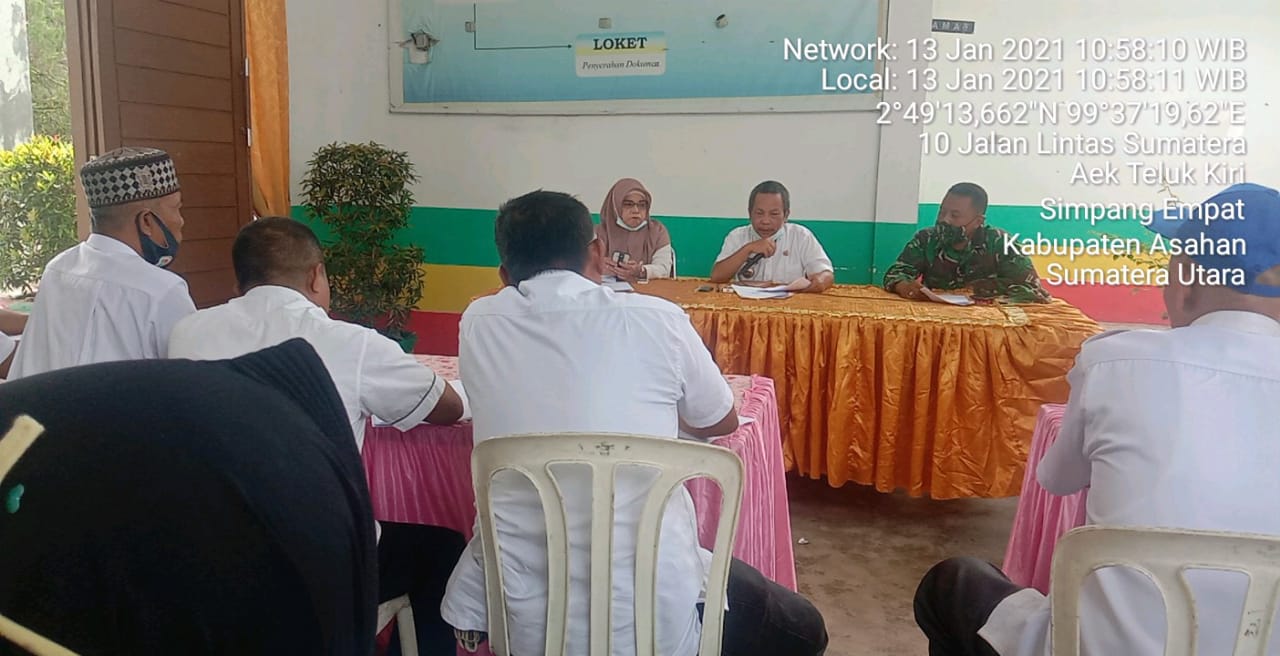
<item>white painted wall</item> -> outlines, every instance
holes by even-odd
[[[0,0],[0,149],[9,149],[30,139],[33,133],[33,115],[29,71],[30,67],[26,34],[25,0]]]
[[[1060,196],[1083,202],[1159,202],[1158,187],[1131,184],[1125,161],[1177,164],[1187,161],[1202,172],[1205,162],[1222,161],[1245,165],[1248,181],[1280,187],[1280,40],[1280,3],[1275,0],[1234,0],[1224,3],[1206,3],[1199,0],[1049,0],[934,0],[934,17],[977,21],[974,35],[935,34],[941,53],[953,52],[956,42],[994,44],[996,57],[1003,56],[1002,38],[1042,37],[1062,39],[1067,62],[936,62],[939,82],[947,83],[958,71],[995,73],[996,92],[931,92],[929,101],[952,102],[967,100],[976,103],[1027,100],[1089,100],[1108,103],[1154,100],[1173,101],[1227,99],[1246,102],[1246,122],[1242,127],[1210,126],[1189,130],[1156,127],[1149,123],[1128,128],[1102,124],[1089,128],[1060,127],[1058,132],[1117,138],[1132,129],[1149,136],[1203,133],[1214,136],[1242,136],[1247,139],[1248,157],[1130,157],[1119,153],[1113,157],[1039,156],[1000,157],[951,155],[924,155],[919,198],[921,203],[937,203],[950,185],[961,180],[975,181],[987,188],[993,204],[1038,205],[1044,196]],[[1081,38],[1121,39],[1142,37],[1149,40],[1185,38],[1191,47],[1187,63],[1140,63],[1081,64],[1075,41]],[[1121,68],[1183,70],[1187,89],[1184,93],[1081,93],[1075,71],[1086,65],[1115,71]],[[999,91],[1002,69],[1016,66],[1060,68],[1068,90],[1060,93],[1010,93]],[[1247,70],[1248,89],[1236,94],[1201,93],[1196,89],[1195,68],[1240,67]],[[1240,63],[1203,63],[1197,60],[1193,40],[1206,37],[1241,37],[1247,42],[1247,59]],[[1099,167],[1108,159],[1121,170],[1121,184],[1109,186],[1071,185],[1070,180],[1076,162]],[[1185,202],[1200,202],[1226,185],[1209,184],[1200,174],[1195,185],[1175,185],[1173,191]],[[1053,127],[990,127],[1002,135],[1032,137]],[[954,147],[964,143],[968,128],[935,126],[949,133]]]
[[[914,221],[919,164],[915,133],[908,125],[879,129],[874,112],[734,115],[522,116],[405,115],[389,113],[387,7],[383,0],[289,0],[287,4],[290,51],[291,146],[295,204],[301,197],[297,185],[314,150],[329,142],[374,140],[409,152],[423,178],[415,190],[418,205],[493,209],[505,199],[540,187],[577,193],[594,211],[616,178],[637,177],[654,193],[657,215],[745,217],[747,196],[753,184],[769,178],[781,180],[792,191],[793,219]],[[929,0],[896,0],[891,4],[890,39],[927,34]],[[910,97],[899,91],[889,99]]]

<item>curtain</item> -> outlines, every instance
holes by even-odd
[[[250,155],[253,184],[253,209],[258,216],[289,216],[291,207],[290,188],[288,45],[287,38],[285,0],[245,0],[245,40],[250,69],[249,80],[250,116],[252,135]]]

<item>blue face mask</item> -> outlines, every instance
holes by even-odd
[[[178,241],[157,214],[151,213],[153,219],[160,228],[165,239],[166,246],[159,245],[142,231],[140,227],[141,214],[134,220],[137,229],[144,260],[151,264],[165,269],[173,262],[179,247]]]

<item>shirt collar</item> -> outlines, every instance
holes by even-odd
[[[573,271],[560,269],[554,269],[541,272],[520,283],[517,288],[522,295],[529,296],[531,292],[547,289],[570,292],[583,291],[598,288],[598,284]]]
[[[1214,326],[1236,331],[1263,335],[1280,336],[1280,323],[1270,317],[1258,313],[1245,311],[1223,310],[1208,313],[1194,320],[1191,325],[1196,326]]]
[[[242,298],[249,299],[259,299],[271,305],[284,305],[299,301],[305,302],[318,308],[312,301],[299,291],[288,287],[277,285],[260,285],[243,294]]]
[[[117,254],[130,254],[142,258],[131,246],[115,238],[99,233],[91,233],[85,243],[96,250]]]

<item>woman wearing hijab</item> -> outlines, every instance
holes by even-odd
[[[630,177],[616,181],[609,192],[600,211],[600,222],[596,227],[596,235],[604,243],[606,259],[604,273],[630,283],[654,279],[675,277],[675,257],[668,231],[661,223],[651,218],[652,196],[640,182]]]
[[[12,643],[32,633],[80,654],[298,654],[370,656],[374,649],[378,586],[374,526],[363,468],[341,401],[321,359],[307,342],[298,339],[232,360],[200,362],[185,360],[123,361],[62,369],[0,384],[0,614],[0,654],[25,653]]]

